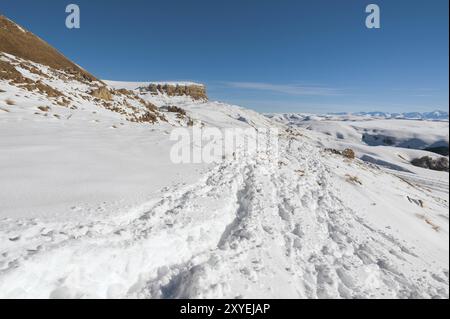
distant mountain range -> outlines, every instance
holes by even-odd
[[[397,119],[408,119],[431,120],[449,120],[449,113],[445,111],[436,110],[431,112],[416,112],[394,113],[377,111],[371,112],[363,112],[351,113],[350,115],[359,116],[374,117],[378,118]],[[332,115],[349,115],[348,113],[332,113]]]
[[[372,119],[397,119],[412,120],[435,121],[442,121],[444,122],[449,121],[449,113],[444,111],[436,110],[438,111],[426,112],[416,112],[394,113],[378,111],[368,112],[358,112],[354,113],[342,112],[338,112],[322,114],[298,113],[268,113],[264,114],[266,117],[277,120],[282,122],[297,123],[314,120],[341,120],[345,121],[352,120],[360,120],[363,118]]]

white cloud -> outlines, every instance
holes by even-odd
[[[229,87],[242,89],[266,91],[280,93],[291,95],[296,95],[325,96],[342,95],[342,89],[331,88],[319,86],[314,86],[291,84],[276,84],[257,82],[224,82]]]

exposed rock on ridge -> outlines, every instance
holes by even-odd
[[[152,94],[166,94],[169,96],[189,96],[196,100],[206,100],[208,99],[205,86],[201,85],[193,84],[188,85],[170,84],[156,84],[152,83],[147,87],[141,88],[141,90],[148,90]]]

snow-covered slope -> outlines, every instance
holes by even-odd
[[[190,116],[208,125],[220,127],[277,125],[281,128],[279,157],[267,156],[237,160],[231,158],[218,165],[199,165],[194,171],[183,165],[174,175],[174,164],[158,162],[170,143],[164,136],[168,124],[133,124],[115,129],[105,126],[94,147],[99,157],[84,158],[85,163],[72,167],[82,153],[64,154],[73,146],[94,137],[100,130],[91,130],[92,122],[71,117],[63,127],[56,126],[51,118],[35,122],[32,114],[20,115],[21,126],[14,125],[19,119],[15,112],[2,115],[2,125],[9,122],[9,129],[3,131],[1,141],[15,144],[16,131],[22,131],[20,151],[9,151],[13,156],[2,159],[1,167],[18,167],[8,174],[2,169],[2,191],[16,196],[2,199],[4,219],[0,221],[2,258],[0,289],[1,297],[102,298],[199,298],[203,297],[308,298],[415,298],[448,297],[448,189],[399,176],[359,161],[350,161],[317,147],[316,137],[305,129],[289,129],[274,123],[258,114],[238,107],[214,102],[194,102],[188,98],[155,97],[151,102],[172,102],[186,109]],[[46,150],[33,144],[38,132],[53,131],[56,136],[70,127],[72,143],[62,152],[51,153],[51,165],[62,182],[58,185],[45,185],[51,178],[39,164],[42,159],[30,157]],[[139,204],[127,204],[129,192],[116,192],[116,198],[99,205],[87,199],[87,194],[102,197],[101,189],[112,193],[114,188],[140,184],[143,177],[147,180]],[[68,197],[65,208],[48,197],[47,209],[54,212],[51,216],[37,215],[31,209],[40,195],[57,193],[73,191],[79,196]],[[104,178],[100,188],[88,174],[74,186],[69,182],[75,173],[82,174],[87,163],[102,168],[102,172],[89,172]],[[7,176],[10,181],[19,176],[36,180],[36,187],[10,189],[4,182]],[[140,173],[121,180],[110,177],[124,175],[131,164]],[[150,153],[138,151],[142,144],[163,147]],[[16,216],[14,211],[24,205],[29,206],[29,215]],[[111,147],[123,150],[125,155],[109,154]],[[162,185],[165,178],[168,185],[158,192],[151,184]],[[59,143],[49,139],[46,148],[54,147]],[[144,159],[154,163],[154,169],[145,166]],[[63,165],[72,169],[62,170]]]
[[[434,121],[364,118],[358,116],[344,115],[340,116],[336,115],[286,114],[267,114],[269,118],[292,127],[300,127],[308,130],[315,135],[319,144],[325,147],[341,150],[348,148],[353,149],[358,157],[366,161],[402,171],[410,171],[418,173],[436,175],[436,173],[412,166],[410,161],[426,156],[437,159],[445,155],[448,159],[449,135],[449,126],[448,121]]]
[[[437,172],[426,176],[387,169],[358,159],[352,160],[328,151],[324,137],[332,137],[301,127],[293,127],[241,107],[183,96],[156,95],[139,89],[102,88],[103,83],[88,84],[46,66],[1,53],[7,75],[14,73],[10,66],[33,83],[42,83],[65,95],[53,97],[35,87],[27,87],[5,76],[0,79],[0,111],[0,133],[0,298],[357,298],[449,298],[449,243],[448,174]],[[255,156],[226,156],[217,164],[175,164],[170,161],[169,152],[174,143],[169,137],[172,129],[192,126],[221,128],[279,128],[279,147]],[[148,111],[154,120],[137,120]],[[26,72],[32,66],[43,73]],[[169,111],[168,106],[177,106],[178,113]],[[91,91],[101,89],[96,98]]]

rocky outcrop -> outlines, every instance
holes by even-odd
[[[411,164],[415,166],[429,169],[439,171],[444,171],[449,172],[449,162],[448,158],[444,157],[441,157],[437,159],[434,159],[428,156],[423,156],[425,157],[418,158],[411,161]]]
[[[35,81],[29,78],[25,77],[18,71],[17,71],[16,67],[9,62],[0,60],[0,80],[4,80],[11,84],[16,86],[27,90],[31,92],[36,91],[36,90],[45,95],[49,97],[60,97],[64,95],[61,92],[54,88],[53,88],[39,80]],[[32,72],[32,70],[29,66],[22,62],[19,66]],[[1,53],[0,58],[4,57]]]
[[[145,90],[150,92],[152,94],[166,94],[169,96],[189,96],[196,100],[206,100],[208,99],[205,86],[197,84],[179,85],[181,84],[159,84],[153,83],[146,87],[140,89]]]
[[[100,88],[92,90],[90,93],[93,97],[101,99],[107,101],[111,101],[113,97],[112,94],[107,87],[100,87]]]

